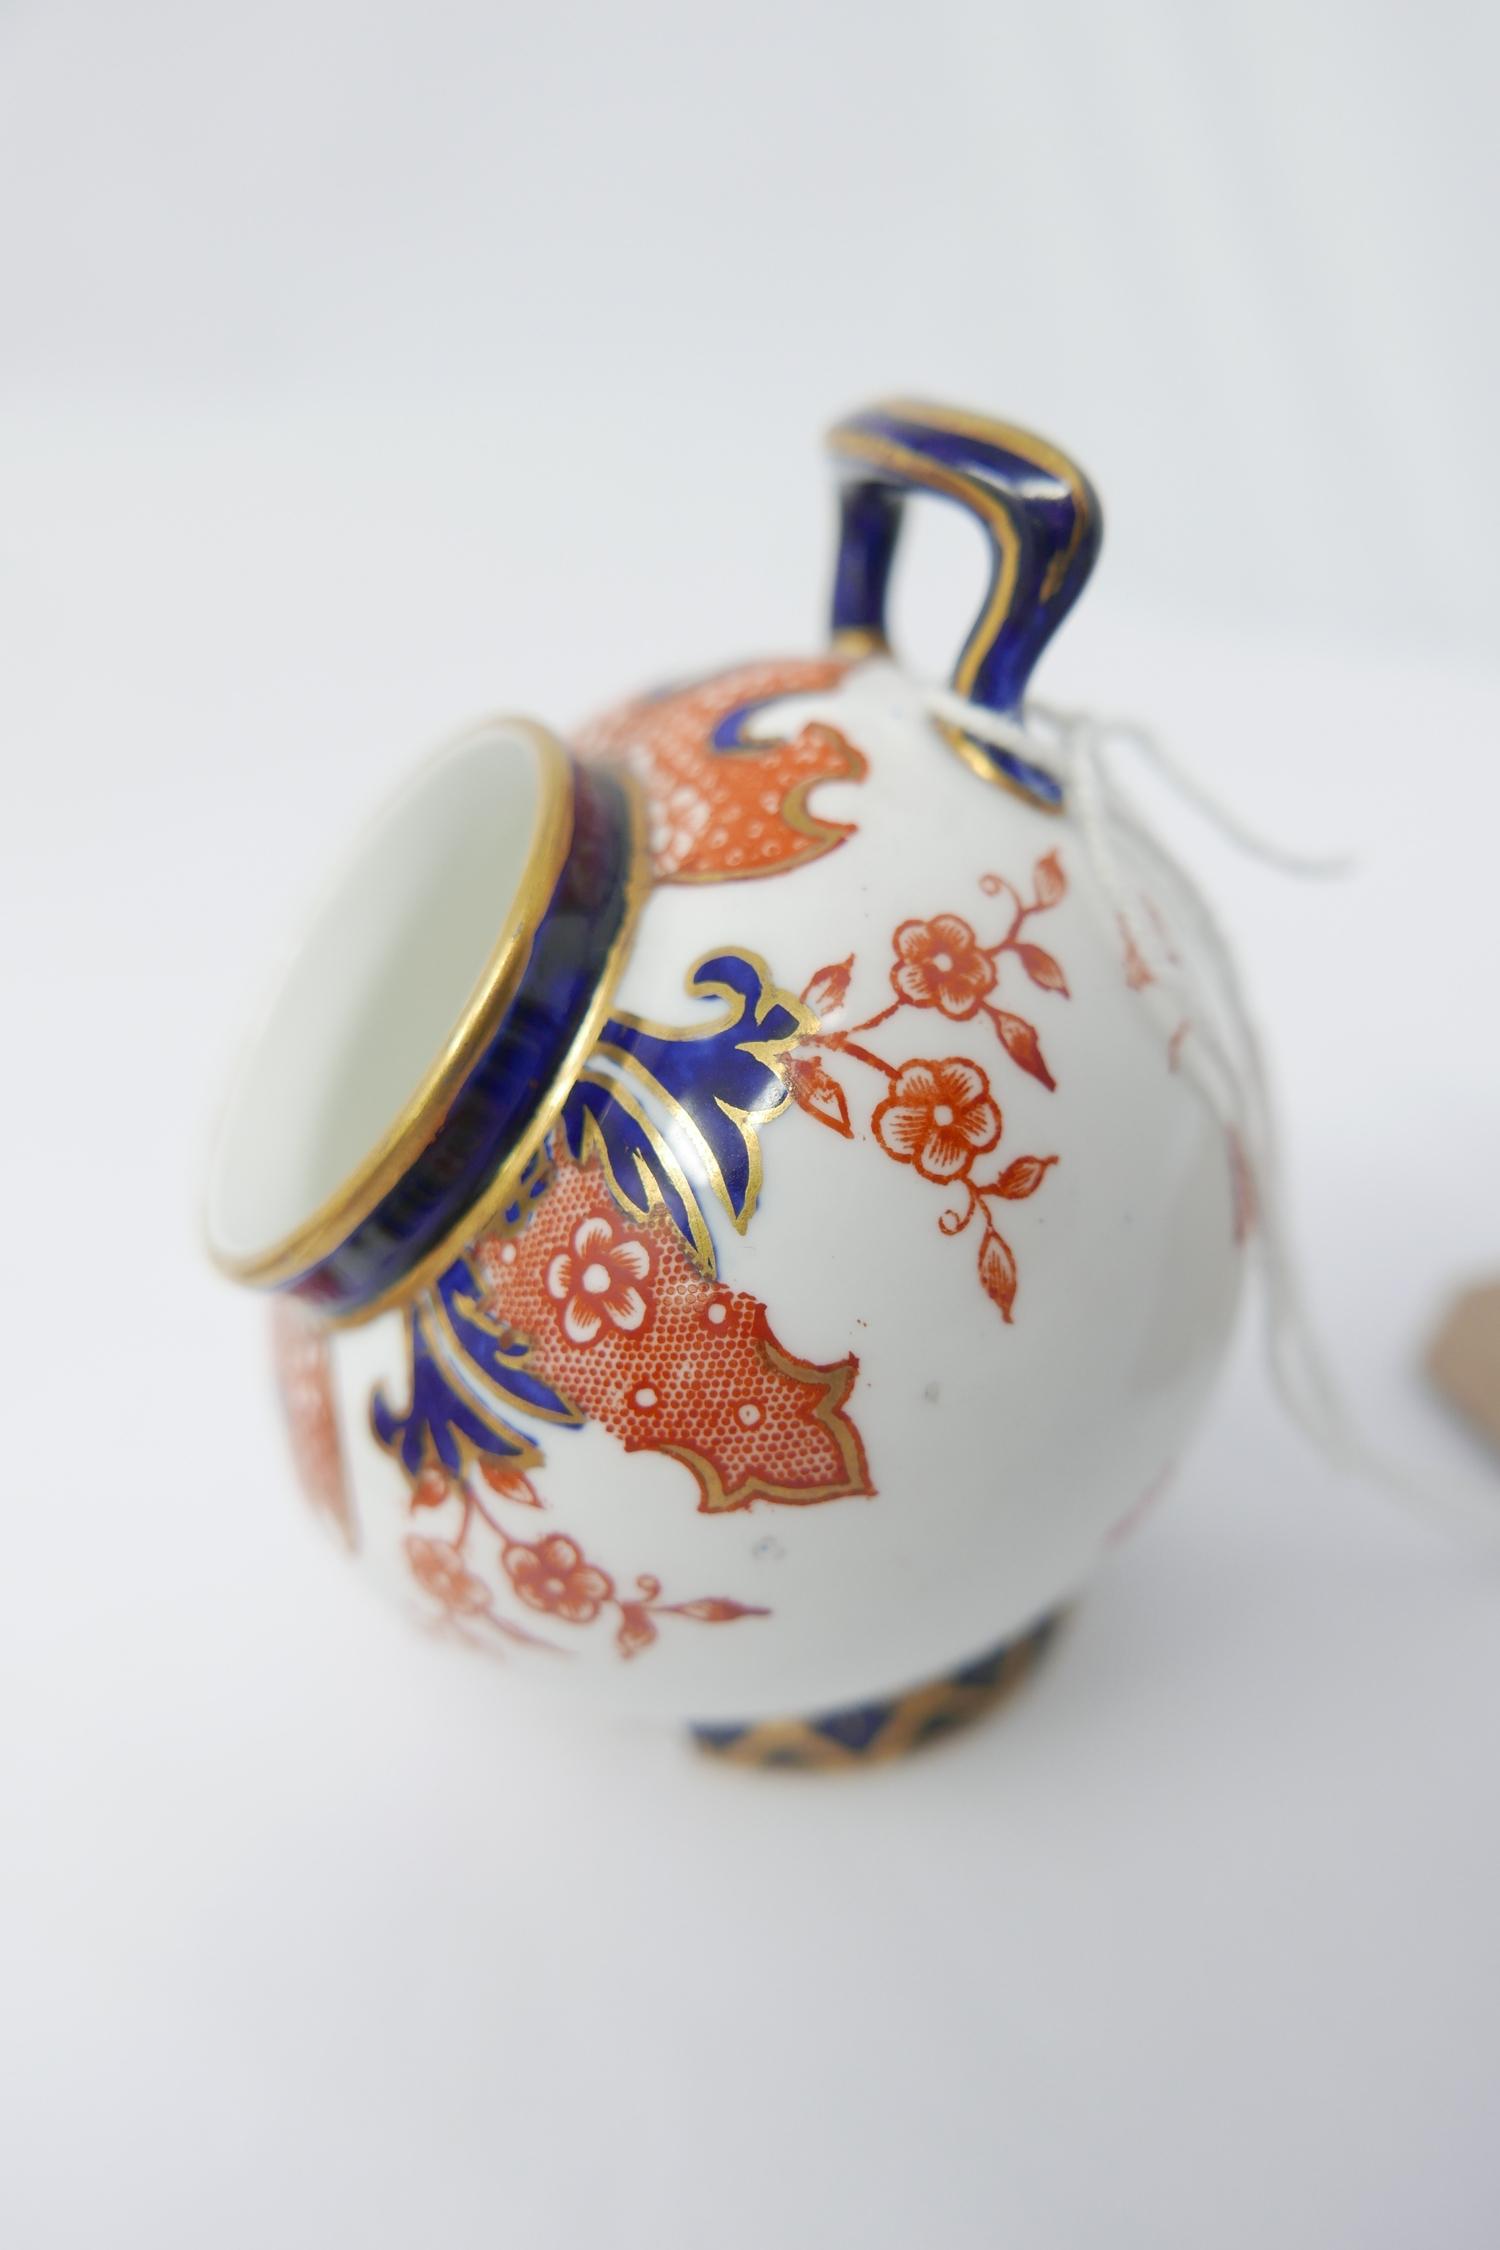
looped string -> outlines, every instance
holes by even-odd
[[[1326,878],[1350,871],[1348,857],[1299,853],[1254,831],[1139,723],[1029,702],[1021,718],[1002,716],[934,684],[916,682],[879,658],[861,669],[843,693],[881,696],[900,681],[930,717],[979,741],[1008,750],[1056,778],[1099,890],[1120,928],[1135,986],[1162,1023],[1169,1055],[1227,1132],[1249,1188],[1255,1247],[1264,1284],[1266,1349],[1274,1387],[1289,1416],[1336,1468],[1362,1474],[1429,1520],[1436,1515],[1465,1542],[1495,1543],[1494,1512],[1441,1501],[1379,1457],[1362,1437],[1344,1404],[1306,1303],[1284,1203],[1281,1165],[1265,1052],[1231,942],[1195,880],[1152,831],[1118,778],[1113,752],[1131,751],[1236,846],[1272,867],[1300,877]],[[1165,921],[1141,909],[1141,874],[1188,942],[1179,957]]]
[[[1265,1293],[1267,1350],[1274,1384],[1286,1410],[1326,1457],[1342,1469],[1370,1466],[1328,1366],[1306,1305],[1284,1209],[1281,1166],[1265,1054],[1232,945],[1197,883],[1149,830],[1113,769],[1109,754],[1116,747],[1137,752],[1182,797],[1241,849],[1284,872],[1321,878],[1346,871],[1347,859],[1297,853],[1251,829],[1139,724],[1033,703],[1020,723],[972,705],[944,688],[922,690],[928,712],[973,737],[1016,752],[1058,779],[1094,878],[1143,972],[1136,980],[1143,999],[1159,1015],[1175,1063],[1218,1118],[1249,1178]],[[1121,863],[1122,846],[1170,903],[1172,918],[1184,929],[1195,978],[1152,917],[1144,916]],[[1204,1021],[1202,979],[1218,1020]]]

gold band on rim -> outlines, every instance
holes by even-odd
[[[235,1281],[272,1288],[318,1265],[347,1239],[387,1195],[436,1134],[456,1094],[491,1041],[525,971],[535,937],[566,862],[574,831],[571,761],[561,742],[542,726],[524,718],[504,717],[476,723],[448,747],[453,750],[472,736],[497,729],[522,736],[537,752],[540,787],[522,878],[501,933],[442,1050],[381,1139],[309,1217],[266,1249],[238,1256],[209,1241],[210,1254],[219,1269]]]
[[[642,905],[651,885],[645,810],[639,785],[628,772],[610,768],[626,795],[631,827],[629,869],[626,879],[620,926],[606,956],[593,997],[547,1089],[539,1099],[523,1135],[490,1180],[438,1244],[371,1301],[345,1311],[317,1315],[321,1326],[332,1329],[358,1327],[420,1292],[459,1257],[492,1218],[513,1198],[524,1172],[544,1142],[597,1041],[607,1019],[628,957]]]

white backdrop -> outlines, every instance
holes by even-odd
[[[1266,0],[1254,10],[1162,0],[1131,5],[763,1],[742,10],[663,0],[524,8],[501,0],[262,0],[255,6],[7,0],[0,8],[0,137],[9,188],[0,215],[6,326],[0,393],[11,407],[320,416],[368,425],[369,459],[457,418],[498,476],[538,446],[580,477],[626,488],[691,443],[697,502],[679,503],[685,542],[721,547],[725,486],[768,502],[793,488],[812,423],[882,387],[992,401],[1063,436],[1108,490],[1118,582],[1180,609],[1490,645],[1500,586],[1490,513],[1500,476],[1500,298],[1492,285],[1500,158],[1492,111],[1500,41],[1491,9],[1461,0]]]
[[[1500,1589],[1366,1492],[1335,1480],[1276,1418],[1250,1333],[1176,1500],[1125,1550],[1028,1698],[991,1728],[887,1775],[830,1785],[702,1772],[666,1739],[566,1727],[372,1612],[296,1513],[259,1363],[259,1315],[201,1272],[191,1202],[203,1117],[263,956],[356,811],[453,722],[496,703],[566,721],[637,679],[818,638],[830,527],[815,434],[832,413],[891,388],[925,390],[1041,425],[1091,468],[1110,523],[1100,576],[1046,668],[1049,688],[1151,715],[1249,815],[1295,839],[1355,846],[1364,873],[1337,891],[1280,884],[1164,814],[1227,906],[1280,1068],[1295,1208],[1333,1354],[1372,1437],[1449,1495],[1495,1492],[1493,1468],[1427,1400],[1414,1361],[1444,1291],[1499,1260],[1492,832],[1500,813],[1496,398],[1494,16],[1479,6],[687,6],[0,4],[0,985],[7,1031],[6,1551],[0,1573],[0,2239],[19,2245],[588,2245],[1233,2250],[1489,2250],[1498,2222]],[[899,603],[913,646],[936,665],[963,634],[973,558],[960,530],[923,526]]]

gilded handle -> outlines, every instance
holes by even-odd
[[[924,402],[900,401],[874,406],[837,423],[827,441],[841,480],[840,536],[832,604],[835,646],[875,650],[887,648],[886,599],[905,499],[912,493],[932,493],[966,508],[986,530],[992,571],[981,611],[963,646],[951,679],[958,695],[1005,716],[1018,712],[1034,665],[1088,579],[1100,543],[1103,519],[1094,490],[1078,466],[1051,444],[1007,423]],[[964,738],[973,761],[1004,774],[1040,802],[1056,805],[1059,794],[1056,782],[1012,753]]]

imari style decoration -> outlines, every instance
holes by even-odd
[[[843,1764],[923,1742],[996,1700],[1028,1667],[1087,1575],[1169,1475],[1225,1349],[1254,1211],[1244,1154],[1182,1060],[1211,1018],[1160,864],[1128,846],[1103,883],[1067,785],[1023,721],[1029,673],[1092,570],[1101,520],[1089,483],[1057,449],[1002,422],[910,402],[859,413],[831,433],[842,510],[828,653],[754,662],[632,698],[562,737],[515,718],[481,724],[431,760],[370,830],[259,1029],[229,1102],[209,1180],[210,1243],[232,1276],[274,1293],[275,1362],[301,1480],[316,1510],[359,1564],[442,1633],[578,1696],[694,1726],[703,1745],[740,1762]],[[993,575],[947,694],[923,689],[888,651],[885,600],[905,500],[929,493],[968,509],[989,536]]]

